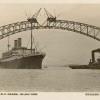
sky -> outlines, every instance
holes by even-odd
[[[77,64],[88,64],[89,60],[91,57],[91,50],[96,49],[100,47],[100,43],[99,42],[95,40],[80,34],[72,32],[61,30],[51,30],[45,29],[47,30],[34,30],[34,36],[39,45],[40,48],[45,52],[46,52],[46,56],[43,62],[44,64],[51,65],[58,65]],[[75,21],[85,23],[92,25],[94,25],[100,27],[100,4],[58,4],[54,3],[56,4],[30,3],[10,3],[12,4],[5,3],[1,4],[0,5],[0,26],[5,25],[16,22],[18,22],[26,20],[28,16],[29,17],[32,16],[39,8],[46,8],[52,15],[56,15],[58,16],[57,18],[59,19]],[[23,46],[26,46],[28,42],[30,34],[30,31],[28,31],[24,32],[18,33],[10,37],[10,42],[12,46],[11,47],[13,46],[13,42],[16,38],[21,37],[23,37]],[[5,51],[7,50],[7,38],[6,38],[0,41],[0,55]],[[39,16],[38,17],[39,22],[42,23],[46,18],[44,11],[42,10]],[[99,55],[100,54],[96,55],[99,56]]]

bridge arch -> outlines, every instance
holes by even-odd
[[[78,33],[84,35],[85,35],[98,41],[100,41],[100,27],[95,26],[83,23],[71,21],[65,20],[55,20],[53,21],[47,20],[45,25],[40,25],[38,22],[32,23],[32,27],[33,31],[35,29],[59,29],[66,30]],[[6,25],[0,27],[0,39],[2,39],[6,37],[14,34],[17,33],[24,31],[31,30],[31,23],[28,21],[20,21],[22,22],[18,22]]]

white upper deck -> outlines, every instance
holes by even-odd
[[[14,48],[11,50],[2,54],[2,58],[7,58],[13,56],[23,56],[32,54],[36,54],[39,53],[34,50],[36,49],[32,49],[32,52],[31,53],[31,49],[27,49],[27,48],[22,47],[20,48],[14,49]]]

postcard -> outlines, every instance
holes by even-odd
[[[100,17],[100,4],[93,1],[89,2],[78,0],[76,2],[72,1],[62,1],[58,0],[50,1],[48,0],[43,2],[38,0],[31,1],[25,0],[19,1],[5,1],[0,1],[0,98],[4,99],[8,99],[10,97],[13,99],[21,98],[23,97],[26,99],[36,99],[41,100],[39,99],[49,100],[54,99],[63,100],[67,99],[70,100],[74,100],[78,98],[82,100],[86,98],[100,98],[100,21],[99,23]]]

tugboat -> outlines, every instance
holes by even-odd
[[[70,68],[75,69],[100,69],[100,58],[97,58],[97,60],[95,60],[95,53],[100,53],[100,48],[94,50],[93,49],[91,53],[92,57],[92,60],[91,58],[89,64],[85,65],[69,65]]]
[[[22,47],[22,38],[18,38],[17,40],[14,40],[14,46],[11,50],[7,50],[9,51],[3,53],[2,56],[2,58],[0,60],[0,68],[15,69],[41,69],[42,67],[42,62],[45,56],[45,53],[44,53],[40,51],[39,52],[35,46],[33,49],[33,41],[34,43],[33,38],[34,40],[32,33],[32,24],[34,21],[34,19],[35,19],[36,22],[36,19],[35,18],[34,18],[31,18],[27,20],[31,23],[31,46],[29,50],[27,47]],[[9,49],[9,45],[8,43],[8,47]]]

